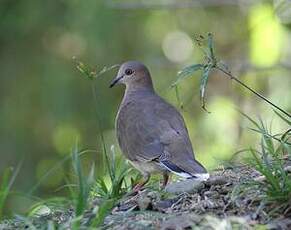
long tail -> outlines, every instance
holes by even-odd
[[[209,175],[204,167],[197,161],[195,160],[190,162],[192,167],[191,166],[193,172],[188,172],[175,164],[168,160],[163,160],[159,163],[170,171],[177,175],[181,177],[188,178],[186,179],[191,178],[199,180],[206,181],[209,177]]]

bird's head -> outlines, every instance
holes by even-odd
[[[132,87],[136,88],[141,87],[148,87],[152,88],[152,82],[151,77],[149,71],[146,66],[141,63],[137,61],[129,61],[124,63],[120,66],[117,76],[113,79],[113,80],[110,85],[110,87],[112,87],[117,84],[125,84],[127,88],[128,87]]]

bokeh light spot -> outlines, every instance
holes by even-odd
[[[63,125],[59,125],[55,130],[53,134],[53,143],[55,148],[59,154],[66,154],[70,153],[73,146],[75,145],[77,141],[80,142],[81,135],[77,128],[69,124],[61,124]]]
[[[60,36],[56,49],[56,50],[59,54],[65,58],[70,59],[73,57],[71,56],[79,56],[84,52],[86,48],[86,44],[84,39],[78,34],[69,33],[65,33]]]
[[[280,52],[282,48],[283,42],[283,29],[277,19],[274,15],[273,10],[271,6],[266,4],[261,4],[259,5],[255,5],[251,10],[249,16],[249,27],[251,32],[250,39],[250,56],[252,63],[258,66],[265,67],[271,66],[275,64],[280,57]]]
[[[171,61],[176,63],[180,63],[185,61],[190,58],[193,50],[193,46],[191,38],[184,32],[178,31],[175,31],[168,33],[165,37],[162,44],[163,51],[166,57]]]
[[[237,113],[234,108],[235,108],[235,106],[232,101],[224,97],[217,97],[209,103],[209,108],[213,114],[209,116],[205,116],[205,121],[204,125],[207,130],[211,133],[215,134],[216,138],[226,143],[226,142],[230,144],[234,143],[237,137],[236,136],[236,121]],[[222,134],[229,134],[227,135],[220,135]]]
[[[236,123],[237,113],[234,109],[234,105],[232,101],[226,98],[222,97],[218,97],[213,100],[209,102],[208,108],[211,110],[211,115],[205,116],[201,125],[205,130],[205,146],[198,146],[201,148],[199,158],[208,168],[214,168],[221,160],[225,160],[231,157],[235,150],[233,147],[237,140],[238,136],[237,128],[238,128]]]

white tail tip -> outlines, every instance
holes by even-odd
[[[193,175],[197,178],[194,178],[201,181],[207,181],[210,175],[207,173],[203,173],[201,174],[197,174]]]

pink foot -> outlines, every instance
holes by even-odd
[[[142,190],[144,185],[142,184],[138,184],[134,186],[136,187],[133,188],[133,192],[138,192]]]

